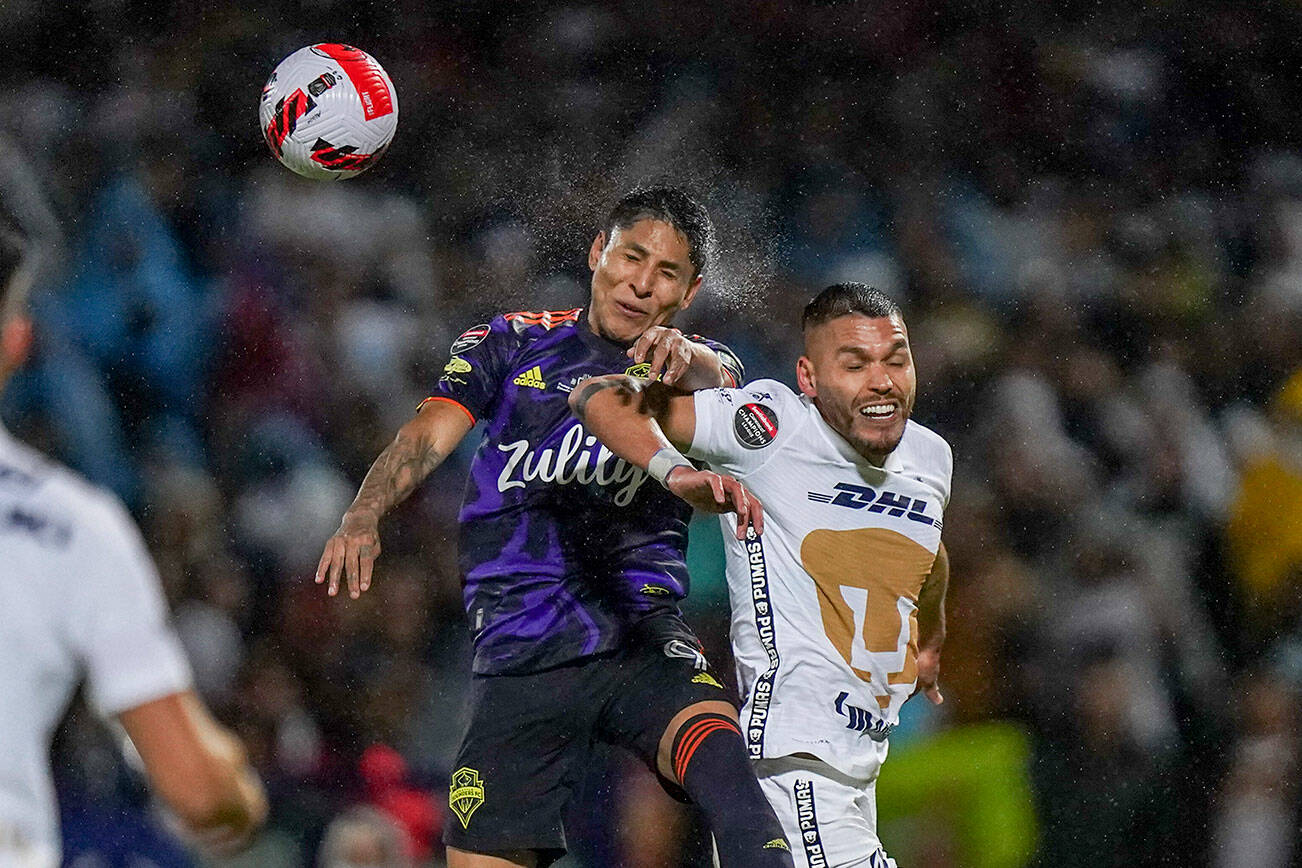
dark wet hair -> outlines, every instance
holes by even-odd
[[[843,316],[856,313],[871,318],[902,316],[899,306],[881,291],[869,285],[860,283],[843,283],[828,286],[805,306],[801,328],[805,330]]]
[[[668,186],[652,186],[634,189],[623,196],[615,203],[601,227],[608,240],[614,228],[627,229],[640,220],[653,219],[670,224],[685,237],[689,248],[689,258],[695,270],[693,277],[702,273],[714,242],[714,227],[704,206],[680,189]]]

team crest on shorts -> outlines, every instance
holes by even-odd
[[[478,771],[467,767],[462,767],[452,773],[449,797],[449,806],[462,823],[463,828],[467,828],[472,815],[485,801],[485,789]]]
[[[776,414],[771,408],[759,403],[747,403],[738,409],[734,416],[734,432],[739,442],[745,447],[751,449],[763,448],[773,442],[778,432],[778,422]]]
[[[632,365],[625,370],[625,375],[643,379],[647,379],[651,368],[650,362],[643,362]]]

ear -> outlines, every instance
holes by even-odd
[[[33,327],[31,319],[25,316],[14,316],[7,320],[0,329],[0,365],[11,370],[18,368],[26,361],[33,343]]]
[[[599,262],[600,262],[602,253],[606,245],[606,236],[603,230],[596,235],[589,252],[588,263],[590,271],[595,271]]]
[[[694,279],[689,287],[679,308],[685,310],[690,306],[700,289],[702,284],[702,276],[698,274]]]
[[[796,368],[798,385],[802,393],[812,398],[817,398],[816,379],[812,363],[807,356],[802,355],[797,362]]]

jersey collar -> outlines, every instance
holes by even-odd
[[[606,338],[594,332],[589,319],[589,309],[585,307],[581,312],[575,324],[576,331],[584,344],[593,349],[609,352],[625,353],[633,344],[616,341]]]

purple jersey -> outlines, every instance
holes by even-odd
[[[430,400],[452,400],[487,427],[471,467],[460,517],[460,555],[465,601],[475,641],[474,672],[482,674],[534,671],[616,647],[626,627],[653,615],[674,613],[689,584],[684,558],[691,508],[638,469],[613,455],[584,429],[568,408],[569,393],[586,378],[612,373],[638,373],[622,346],[592,333],[582,309],[508,314],[465,331],[452,345],[452,356]],[[719,353],[730,376],[740,383],[743,371],[731,352],[720,344],[695,337]]]

